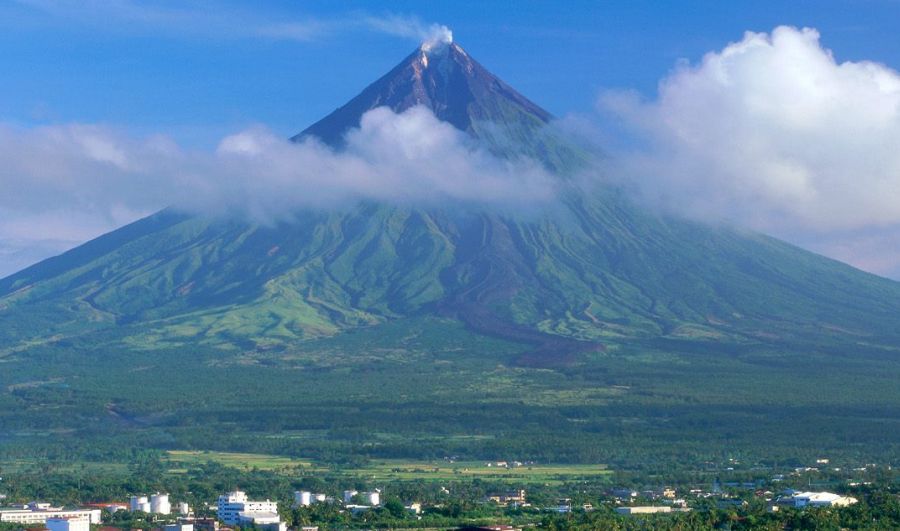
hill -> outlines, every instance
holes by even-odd
[[[832,407],[835,442],[844,436],[865,445],[878,422],[897,423],[898,392],[891,387],[900,337],[900,285],[762,235],[704,225],[647,211],[610,185],[582,189],[571,177],[586,155],[553,130],[551,115],[488,72],[455,43],[432,50],[419,49],[357,97],[296,137],[314,135],[338,149],[366,111],[386,105],[397,113],[422,104],[500,157],[535,157],[560,178],[560,209],[520,216],[484,208],[459,209],[362,202],[348,209],[298,211],[291,223],[263,225],[242,219],[207,218],[168,209],[0,280],[0,359],[8,369],[0,379],[6,405],[30,407],[33,421],[8,411],[5,421],[23,431],[72,429],[73,418],[90,433],[145,431],[146,444],[205,445],[184,421],[203,418],[202,434],[219,433],[226,422],[239,426],[220,448],[300,451],[308,442],[255,440],[248,434],[320,431],[319,448],[383,448],[385,452],[452,451],[453,446],[480,455],[505,452],[501,442],[434,443],[433,436],[518,434],[505,445],[529,456],[546,450],[548,439],[567,460],[597,459],[610,450],[588,450],[600,437],[641,439],[634,447],[655,448],[650,423],[672,440],[689,444],[706,414],[728,430],[713,448],[731,441],[748,444],[747,419],[765,424],[764,432],[809,433],[788,425],[807,408]],[[776,395],[794,389],[797,402],[771,419]],[[300,406],[292,381],[320,394]],[[391,431],[432,441],[424,445],[390,440]],[[243,389],[226,398],[216,393],[221,382]],[[456,415],[439,409],[447,402],[473,410]],[[253,410],[271,411],[265,426],[253,417]],[[166,389],[178,390],[176,399],[160,400]],[[510,403],[531,407],[509,415]],[[791,441],[779,439],[786,456]],[[668,418],[662,429],[651,419]]]

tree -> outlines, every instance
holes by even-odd
[[[385,501],[384,505],[384,509],[394,518],[402,518],[406,516],[406,509],[403,503],[397,497],[392,497]]]

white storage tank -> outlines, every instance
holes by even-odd
[[[139,511],[147,513],[150,513],[150,504],[147,496],[132,496],[130,500],[130,510],[133,512]]]
[[[151,513],[156,514],[167,515],[171,513],[171,506],[168,494],[163,494],[157,493],[152,495],[150,499]]]
[[[380,506],[380,493],[378,490],[366,493],[367,503],[372,506]]]
[[[180,502],[179,505],[179,514],[182,516],[190,516],[191,512],[189,504],[185,502]]]
[[[298,507],[306,507],[312,505],[312,493],[308,491],[296,491],[294,497],[294,505]]]

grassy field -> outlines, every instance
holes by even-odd
[[[261,454],[229,452],[181,451],[174,450],[167,452],[168,461],[171,466],[170,472],[179,472],[189,467],[209,462],[213,462],[242,470],[250,470],[254,469],[272,471],[296,471],[300,469],[314,469],[313,463],[309,460],[297,459],[289,457]]]
[[[328,468],[309,460],[262,454],[202,451],[168,451],[169,473],[182,473],[189,467],[208,462],[212,462],[242,470],[254,469],[281,472],[288,474],[322,473],[376,481],[407,480],[441,481],[479,478],[484,479],[534,483],[554,483],[586,479],[595,479],[609,475],[611,471],[604,465],[575,465],[529,464],[508,467],[492,465],[482,461],[455,461],[444,460],[426,461],[390,459],[374,460],[363,467],[339,468]]]
[[[47,472],[70,474],[122,476],[128,473],[128,465],[124,463],[80,461],[62,464],[58,462],[50,463],[42,459],[34,458],[32,459],[9,459],[0,461],[0,470],[6,473],[19,473],[28,471],[41,470]]]
[[[596,479],[612,473],[605,465],[574,465],[530,464],[517,467],[487,466],[485,462],[467,461],[453,462],[444,460],[431,462],[402,460],[379,460],[371,463],[365,467],[347,470],[346,475],[378,481],[397,480],[422,480],[441,481],[465,479],[485,479],[532,483],[553,483],[586,479]]]

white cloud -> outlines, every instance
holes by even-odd
[[[452,43],[453,39],[452,32],[447,26],[438,24],[426,24],[416,17],[397,15],[390,15],[382,17],[365,17],[361,20],[371,29],[383,33],[420,41],[426,49],[443,44]]]
[[[554,198],[553,178],[535,161],[499,159],[472,145],[466,134],[435,118],[427,108],[415,107],[399,114],[382,107],[364,114],[359,128],[348,132],[346,147],[339,153],[311,138],[298,144],[287,141],[262,128],[249,129],[223,139],[215,152],[186,151],[164,136],[136,139],[118,130],[96,126],[70,125],[26,129],[0,125],[0,234],[0,276],[14,271],[25,257],[33,257],[40,250],[49,256],[169,205],[210,215],[239,213],[263,222],[287,219],[299,208],[331,208],[367,199],[418,205],[477,204],[512,210],[546,203]]]
[[[62,21],[68,26],[75,24],[95,30],[122,33],[140,32],[180,37],[227,39],[265,39],[304,42],[319,40],[329,36],[360,30],[396,36],[425,43],[451,42],[453,35],[445,25],[423,23],[418,17],[393,14],[377,16],[356,12],[330,17],[316,16],[256,9],[249,10],[226,6],[213,2],[174,3],[158,2],[139,2],[132,0],[14,0],[17,5],[51,20]]]
[[[770,34],[747,32],[742,40],[705,56],[697,65],[681,64],[660,83],[657,100],[646,103],[629,93],[607,93],[601,96],[600,107],[618,116],[637,131],[644,145],[623,159],[629,173],[648,196],[696,217],[730,220],[779,235],[792,235],[795,241],[817,241],[820,248],[849,248],[833,238],[853,232],[900,226],[900,73],[886,66],[870,62],[837,62],[831,51],[822,47],[816,30],[778,27]],[[862,265],[875,262],[870,257],[850,261]]]

